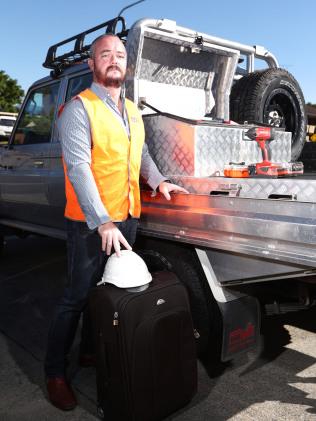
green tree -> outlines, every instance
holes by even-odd
[[[18,84],[17,81],[11,78],[2,70],[0,70],[0,111],[13,112],[17,112],[17,105],[20,104],[24,95],[24,91],[22,89]]]

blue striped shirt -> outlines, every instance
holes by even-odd
[[[102,224],[111,221],[107,210],[102,202],[90,167],[91,163],[91,149],[92,145],[89,118],[81,100],[73,100],[66,105],[58,121],[58,128],[59,138],[61,143],[63,156],[67,169],[68,176],[73,186],[82,210],[85,215],[88,227],[93,230]],[[155,190],[161,182],[167,179],[159,171],[156,165],[150,156],[146,143],[144,145],[142,155],[141,169],[140,172],[151,188]],[[96,94],[113,113],[113,114],[120,122],[129,136],[129,125],[125,105],[123,99],[123,115],[122,115],[106,89],[100,84],[93,82],[90,89]]]

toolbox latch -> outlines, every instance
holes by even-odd
[[[222,183],[224,184],[219,184],[216,189],[210,191],[210,195],[213,196],[222,196],[235,197],[239,197],[242,187],[240,184],[234,183]]]

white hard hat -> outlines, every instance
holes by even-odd
[[[131,288],[143,286],[152,281],[152,277],[143,259],[133,251],[129,250],[121,250],[121,256],[119,257],[114,253],[109,258],[105,267],[102,279],[98,284],[109,283],[113,284],[120,288]]]

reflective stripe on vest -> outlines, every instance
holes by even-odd
[[[92,143],[91,156],[91,169],[102,201],[112,221],[124,221],[130,215],[136,218],[140,216],[141,206],[140,202],[139,179],[142,151],[145,136],[142,118],[135,104],[126,99],[125,103],[130,127],[130,141],[125,129],[119,120],[100,98],[89,89],[85,89],[79,96],[89,117]],[[84,221],[85,217],[81,209],[73,187],[65,170],[65,180],[66,202],[65,216],[73,220]]]

